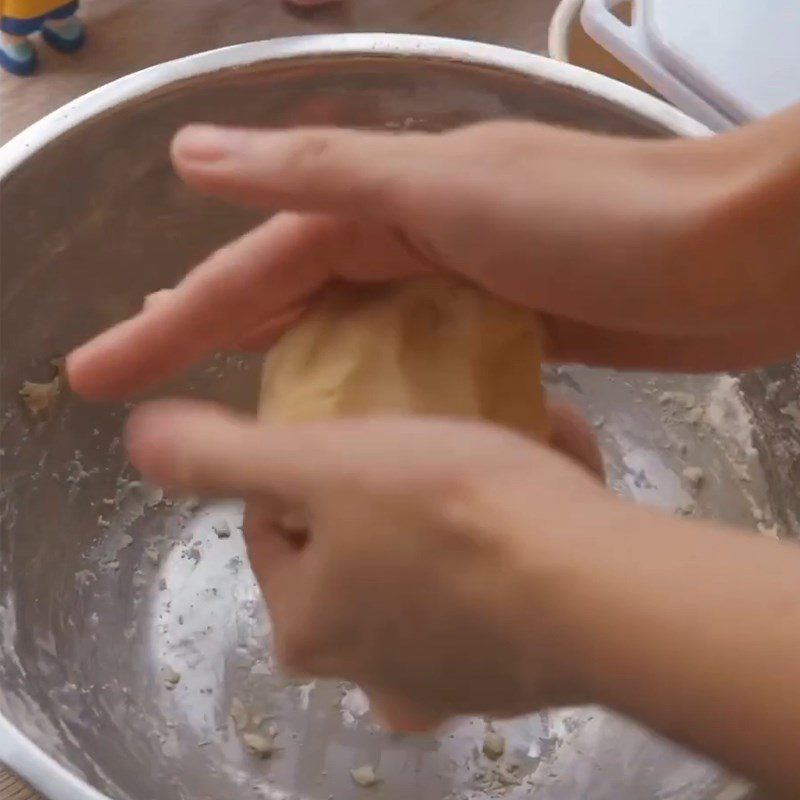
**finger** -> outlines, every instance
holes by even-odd
[[[604,465],[601,451],[593,428],[576,409],[566,402],[549,399],[547,404],[550,427],[550,445],[586,467],[602,481],[605,477]]]
[[[483,424],[434,418],[412,419],[407,417],[359,418],[315,422],[275,428],[207,403],[192,401],[164,401],[144,404],[131,414],[125,437],[132,462],[154,483],[182,492],[228,496],[273,495],[283,499],[306,500],[312,492],[329,486],[332,481],[395,485],[400,479],[424,482],[452,469],[454,464],[468,463],[491,454],[499,466],[529,470],[545,452],[511,431]]]
[[[172,142],[173,165],[184,180],[196,188],[236,202],[263,208],[332,212],[388,218],[400,197],[398,191],[411,174],[424,176],[440,158],[429,144],[435,138],[428,134],[398,134],[311,128],[288,130],[239,129],[202,125],[192,125],[180,131]]]
[[[243,336],[237,343],[238,349],[246,351],[265,352],[290,326],[296,322],[303,313],[303,309],[289,311],[260,325],[253,331]],[[152,309],[158,305],[174,298],[174,289],[163,289],[146,295],[143,305],[143,310]]]
[[[216,253],[190,274],[169,295],[159,295],[139,314],[107,331],[69,355],[67,365],[71,386],[80,394],[92,399],[108,399],[125,395],[171,375],[213,352],[234,347],[238,341],[288,310],[297,307],[331,278],[333,261],[344,259],[349,244],[348,235],[339,224],[329,218],[288,215],[278,216]]]
[[[510,430],[481,422],[440,418],[372,417],[319,421],[280,427],[270,426],[206,403],[187,401],[163,401],[143,405],[130,416],[126,438],[131,461],[153,482],[179,492],[224,496],[271,495],[309,509],[323,493],[340,486],[361,486],[366,489],[395,491],[402,482],[412,492],[414,486],[429,487],[431,482],[458,471],[460,465],[479,464],[488,471],[515,470],[526,473],[554,457],[547,449]]]
[[[309,460],[303,436],[290,429],[274,429],[258,425],[254,419],[236,414],[210,403],[191,401],[162,401],[145,404],[134,411],[126,426],[126,443],[132,463],[150,480],[173,491],[223,496],[272,496],[281,500],[302,500],[319,472],[319,458]]]
[[[792,355],[785,343],[792,341],[791,336],[780,336],[763,329],[744,335],[718,337],[712,336],[669,337],[610,330],[565,319],[549,318],[548,328],[547,357],[550,361],[577,362],[594,366],[611,366],[622,369],[668,369],[692,372],[747,369],[767,363],[783,361]],[[238,344],[241,348],[251,350],[264,350],[297,318],[288,316],[285,320],[271,321]],[[161,290],[145,297],[145,310],[170,297],[171,290]]]
[[[172,375],[212,353],[236,347],[263,326],[292,315],[332,279],[367,282],[379,282],[429,273],[430,265],[419,260],[400,233],[390,226],[362,225],[329,216],[285,213],[278,216],[216,253],[189,274],[172,292],[159,298],[138,315],[110,329],[68,355],[67,368],[73,390],[90,399],[104,400],[128,395]]]
[[[396,462],[396,451],[404,446],[417,454],[430,443],[429,429],[448,428],[446,423],[413,423],[403,418],[392,420],[359,419],[328,421],[283,427],[267,426],[252,417],[235,413],[209,402],[180,400],[146,402],[131,414],[126,427],[126,445],[131,461],[149,480],[174,492],[237,497],[270,497],[286,503],[288,508],[305,507],[311,494],[332,479],[383,469],[388,472]],[[423,429],[410,437],[409,427]],[[290,531],[294,524],[290,521],[285,527]]]
[[[299,309],[287,312],[258,326],[255,330],[243,336],[236,344],[237,348],[244,351],[264,352],[294,323],[299,319],[303,310]],[[143,305],[143,310],[152,309],[159,304],[174,299],[174,289],[164,289],[152,293],[146,296]]]

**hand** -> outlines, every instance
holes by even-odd
[[[261,348],[330,280],[384,281],[441,271],[457,272],[501,296],[542,311],[547,325],[547,354],[550,359],[637,368],[700,370],[749,366],[788,355],[800,341],[795,305],[798,275],[790,246],[775,245],[771,259],[760,252],[764,237],[737,235],[748,227],[738,187],[749,184],[742,175],[760,175],[745,131],[708,141],[625,140],[557,129],[532,123],[492,123],[434,135],[411,133],[402,135],[326,130],[276,132],[190,127],[176,136],[172,158],[181,177],[199,190],[263,209],[288,209],[216,253],[189,274],[167,298],[73,353],[67,362],[71,383],[78,392],[94,398],[125,396],[212,353],[244,343]],[[772,213],[771,241],[782,242]],[[781,229],[794,231],[793,217]]]
[[[794,798],[800,788],[796,733],[800,724],[800,695],[796,690],[800,653],[800,548],[651,512],[615,497],[575,462],[505,430],[479,423],[421,419],[348,420],[274,429],[198,404],[164,403],[142,407],[129,422],[128,446],[135,464],[153,481],[182,491],[247,496],[250,510],[245,533],[252,565],[271,607],[277,656],[293,672],[355,680],[370,694],[376,712],[391,728],[423,730],[456,713],[515,715],[547,705],[592,702],[611,707]]]
[[[519,714],[548,704],[583,699],[568,664],[561,657],[553,607],[570,559],[592,558],[592,550],[608,547],[608,540],[591,534],[607,507],[620,504],[590,472],[563,456],[504,429],[479,423],[404,418],[338,421],[274,429],[205,405],[170,402],[143,406],[131,418],[126,439],[133,463],[152,481],[178,491],[249,498],[245,533],[252,567],[271,609],[277,658],[289,673],[354,680],[370,694],[377,714],[395,729],[423,728],[452,715],[464,713]],[[587,437],[589,461],[594,446]]]

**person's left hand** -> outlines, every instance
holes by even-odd
[[[330,282],[381,283],[440,273],[472,282],[498,297],[539,312],[544,326],[544,355],[548,360],[635,369],[686,371],[748,368],[792,355],[798,337],[793,264],[783,265],[768,279],[752,271],[753,251],[728,234],[719,198],[731,197],[743,159],[736,136],[714,141],[626,140],[533,123],[496,122],[436,134],[368,132],[330,129],[238,130],[190,126],[173,141],[173,162],[181,177],[195,189],[278,214],[206,258],[156,305],[112,328],[70,354],[66,363],[72,388],[86,398],[107,399],[129,396],[215,353],[247,344],[265,350],[272,338]]]
[[[271,610],[277,659],[290,673],[354,680],[370,694],[376,714],[395,729],[422,729],[459,713],[513,715],[554,703],[581,700],[581,690],[560,650],[557,603],[569,565],[609,546],[607,539],[595,534],[607,509],[623,506],[592,473],[573,460],[507,430],[482,423],[420,418],[359,419],[274,428],[206,405],[175,401],[146,405],[134,413],[128,428],[128,446],[133,463],[152,481],[183,492],[246,497],[249,503],[245,533],[251,564]],[[572,439],[573,453],[596,469],[597,450],[588,429],[581,440]]]

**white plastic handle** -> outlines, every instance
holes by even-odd
[[[621,60],[625,59],[624,63],[630,62],[648,65],[650,60],[648,45],[641,24],[641,6],[638,0],[630,0],[632,13],[630,25],[625,24],[612,12],[615,7],[623,4],[627,0],[584,0],[581,12],[581,21],[587,32]]]
[[[713,106],[690,89],[662,66],[649,41],[644,21],[644,0],[630,0],[632,8],[632,25],[625,24],[613,13],[613,9],[627,0],[585,0],[581,12],[581,22],[587,33],[620,61],[640,76],[657,91],[684,111],[717,131],[726,130],[734,124]]]
[[[571,27],[577,23],[584,0],[561,0],[551,19],[548,31],[548,53],[550,57],[566,63],[570,62],[569,45],[569,36]]]

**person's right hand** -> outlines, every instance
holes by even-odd
[[[269,603],[276,657],[291,674],[352,679],[366,690],[379,717],[395,729],[425,729],[454,714],[518,715],[549,705],[591,702],[608,706],[798,798],[797,730],[800,726],[800,693],[796,692],[800,655],[800,555],[798,547],[649,511],[612,495],[592,473],[593,445],[588,438],[567,457],[510,431],[481,422],[407,417],[334,420],[278,427],[195,401],[146,404],[131,415],[126,440],[132,461],[153,483],[192,494],[247,497],[249,505],[245,535],[250,563]]]
[[[700,370],[750,366],[790,355],[800,342],[800,326],[791,289],[800,281],[792,258],[762,264],[763,237],[736,235],[744,220],[766,214],[774,237],[782,214],[770,206],[745,209],[739,189],[759,173],[746,132],[710,140],[628,140],[564,130],[532,123],[493,123],[437,134],[390,134],[332,130],[265,131],[191,127],[178,134],[172,149],[177,172],[194,188],[243,204],[284,211],[208,258],[161,301],[72,354],[67,363],[71,382],[77,392],[96,399],[125,395],[215,352],[246,343],[259,349],[330,280],[383,281],[440,271],[459,273],[501,297],[542,311],[547,325],[546,352],[549,359],[637,368]]]
[[[195,400],[146,403],[134,412],[127,426],[127,446],[133,463],[154,483],[182,493],[248,498],[244,529],[249,561],[269,606],[275,655],[282,668],[293,675],[353,680],[366,690],[378,715],[394,729],[426,728],[452,716],[469,713],[512,716],[560,702],[571,703],[585,699],[577,665],[560,649],[570,636],[560,629],[559,603],[575,564],[598,561],[609,548],[628,546],[616,530],[624,520],[635,529],[640,509],[613,496],[597,478],[596,448],[588,433],[568,457],[511,431],[482,422],[425,417],[380,417],[326,421],[278,427]]]

